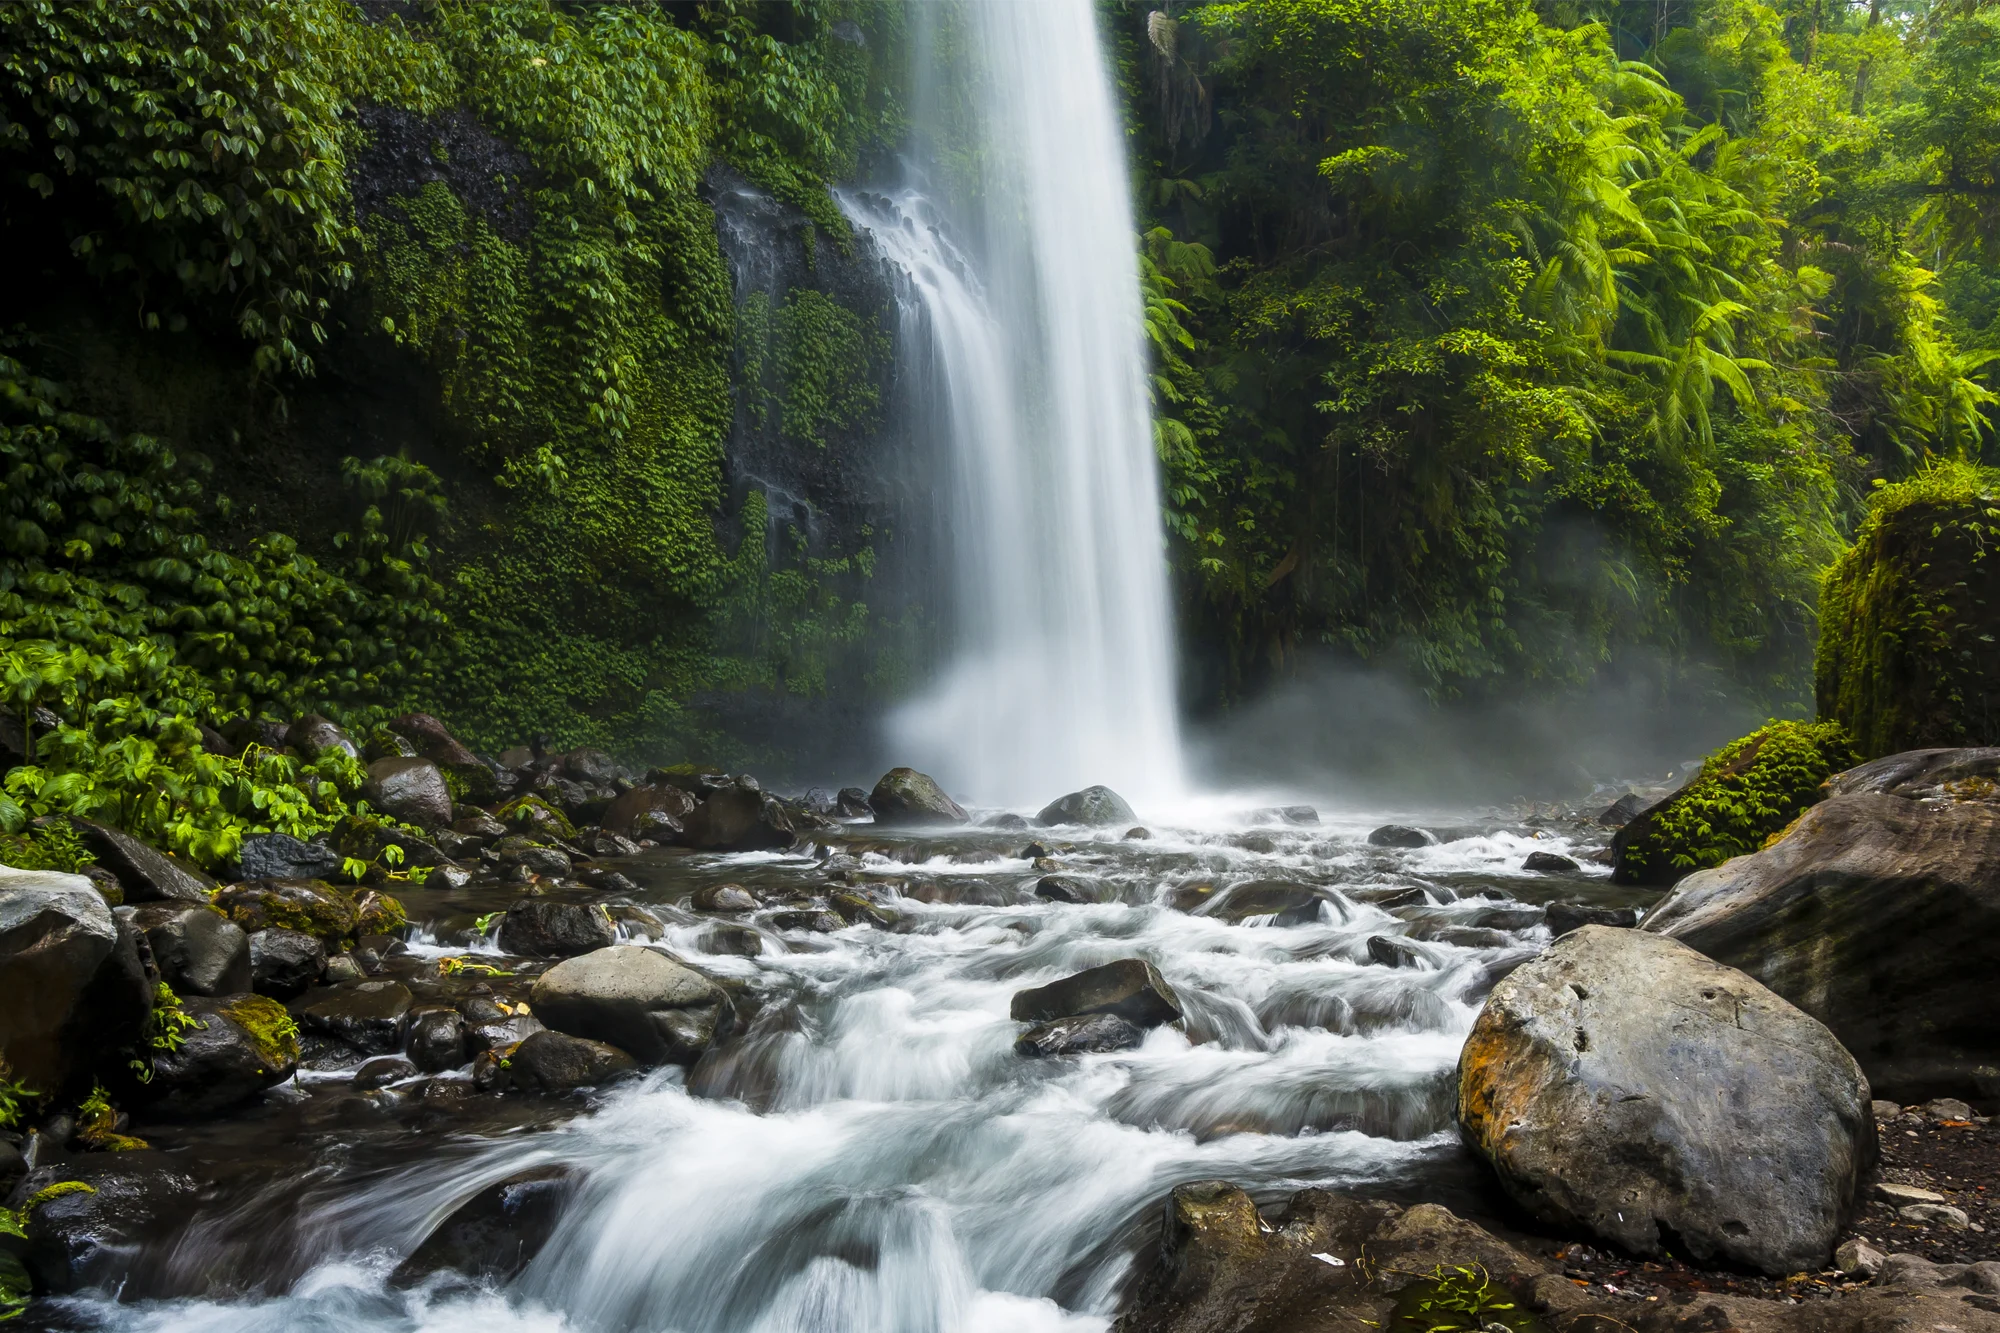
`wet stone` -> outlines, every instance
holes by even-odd
[[[1632,908],[1614,908],[1583,904],[1550,904],[1545,910],[1545,921],[1553,937],[1566,935],[1586,925],[1598,925],[1622,928],[1636,927],[1640,918],[1640,911]]]
[[[754,911],[760,906],[758,898],[742,885],[733,883],[702,886],[694,892],[690,901],[696,911],[736,913]]]
[[[352,1084],[359,1091],[371,1091],[416,1077],[420,1072],[416,1064],[404,1057],[395,1055],[385,1055],[368,1060],[362,1064],[353,1077]]]
[[[779,931],[795,931],[815,933],[829,933],[840,930],[844,924],[839,917],[830,911],[808,909],[776,912],[770,919],[772,926]]]
[[[1580,868],[1576,861],[1566,856],[1549,852],[1537,851],[1528,854],[1522,864],[1522,868],[1530,872],[1550,874],[1577,872]]]
[[[553,1093],[602,1085],[637,1072],[638,1065],[628,1053],[606,1043],[546,1030],[534,1033],[519,1044],[509,1057],[508,1082],[515,1089]]]
[[[464,1019],[455,1009],[447,1007],[429,1007],[412,1012],[409,1020],[407,1042],[408,1055],[416,1067],[426,1073],[436,1073],[455,1068],[464,1063],[467,1057]]]
[[[1366,947],[1370,961],[1391,968],[1428,968],[1430,963],[1426,955],[1409,941],[1394,936],[1374,935],[1368,938]]]
[[[1372,846],[1388,848],[1412,849],[1433,845],[1438,841],[1433,835],[1423,830],[1408,826],[1390,824],[1378,827],[1369,833],[1366,841]]]
[[[395,1271],[392,1283],[407,1287],[435,1272],[452,1271],[483,1282],[503,1283],[520,1274],[548,1241],[575,1191],[576,1182],[570,1168],[554,1165],[533,1168],[481,1189],[456,1207]]]
[[[1045,1057],[1087,1053],[1100,1053],[1130,1049],[1142,1044],[1145,1035],[1142,1029],[1117,1014],[1102,1013],[1084,1016],[1064,1018],[1030,1027],[1015,1040],[1014,1049],[1020,1056]]]
[[[212,996],[241,993],[251,989],[253,970],[249,941],[241,928],[207,905],[170,902],[120,908],[117,913],[145,938],[162,980],[178,994]]]
[[[413,1001],[412,992],[403,984],[393,981],[369,981],[342,987],[297,1012],[301,1028],[337,1039],[358,1052],[380,1054],[396,1051],[402,1046],[407,1017]]]
[[[1151,963],[1138,959],[1125,959],[1087,970],[1041,987],[1016,992],[1011,1001],[1010,1015],[1015,1021],[1044,1022],[1062,1018],[1095,1014],[1114,1014],[1142,1028],[1177,1021],[1182,1015],[1179,999]]]
[[[1057,874],[1045,876],[1037,882],[1034,892],[1037,897],[1053,902],[1073,904],[1085,904],[1099,902],[1100,896],[1095,885],[1079,877],[1068,875]]]
[[[515,900],[501,920],[498,942],[508,952],[534,957],[572,957],[612,945],[616,939],[616,929],[605,907],[595,904],[562,902],[544,898],[529,897]]]

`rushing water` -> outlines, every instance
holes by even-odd
[[[1102,781],[1138,800],[1173,794],[1182,780],[1159,489],[1146,388],[1146,357],[1133,224],[1122,138],[1090,0],[976,3],[955,12],[965,27],[944,41],[915,44],[929,62],[940,48],[958,53],[918,83],[939,90],[920,120],[960,108],[974,176],[928,171],[928,190],[847,198],[849,213],[903,280],[905,377],[930,358],[951,493],[944,518],[954,565],[951,650],[933,689],[903,709],[892,725],[896,754],[978,800],[1009,803]]]
[[[1517,869],[1528,849],[1574,850],[1566,839],[1474,831],[1440,846],[1399,853],[1366,846],[1361,823],[1249,831],[1240,823],[1131,841],[1100,831],[972,832],[922,839],[854,828],[832,869],[813,855],[654,853],[627,865],[660,946],[747,987],[748,1030],[696,1070],[692,1093],[674,1071],[606,1092],[593,1101],[512,1098],[445,1119],[353,1092],[330,1070],[289,1110],[192,1131],[150,1130],[182,1171],[219,1180],[168,1238],[98,1274],[126,1303],[90,1297],[63,1303],[63,1326],[153,1330],[574,1330],[592,1333],[963,1333],[1103,1330],[1167,1189],[1183,1179],[1229,1177],[1268,1197],[1308,1183],[1448,1197],[1464,1166],[1450,1126],[1450,1070],[1494,971],[1546,939],[1535,910],[1509,900],[1605,895],[1602,879],[1542,880]],[[1135,1051],[1041,1061],[1014,1054],[1011,994],[1096,964],[1133,955],[1153,961],[1183,999],[1186,1029],[1159,1028]],[[550,1163],[570,1167],[580,1183],[551,1240],[519,1278],[498,1287],[435,1279],[400,1288],[387,1275],[454,1207],[495,1181]],[[771,947],[755,959],[712,953],[715,925],[684,906],[693,888],[728,879],[777,899],[856,878],[887,894],[898,926],[781,934],[756,917]],[[1319,887],[1318,915],[1298,925],[1226,920],[1199,904],[1199,888],[1274,876]],[[500,900],[469,890],[411,896],[421,926],[404,967],[475,947],[473,918]],[[1024,848],[1031,835],[1051,844],[1065,870],[1102,884],[1107,901],[1088,906],[1041,902]],[[1392,969],[1369,960],[1370,935],[1417,938],[1422,966]],[[1503,930],[1462,945],[1437,938],[1481,923]]]

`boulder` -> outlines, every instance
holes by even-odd
[[[574,781],[594,785],[609,784],[620,775],[617,764],[606,751],[590,747],[579,747],[562,756],[560,762],[563,773]]]
[[[411,991],[400,982],[376,980],[338,988],[298,1011],[298,1021],[305,1030],[334,1038],[362,1054],[384,1054],[398,1051],[403,1045],[408,1014],[414,1001]]]
[[[690,899],[691,906],[698,911],[733,913],[754,911],[762,904],[750,891],[736,883],[723,883],[703,886],[695,890]]]
[[[1325,897],[1321,891],[1310,885],[1278,879],[1259,879],[1236,884],[1221,892],[1204,896],[1197,909],[1199,914],[1235,923],[1267,918],[1272,925],[1288,927],[1318,922]]]
[[[971,821],[968,813],[945,793],[933,778],[909,768],[899,766],[882,775],[868,796],[867,805],[879,823],[912,826],[965,824]]]
[[[564,902],[528,896],[512,903],[501,920],[497,943],[507,952],[532,957],[568,958],[610,946],[616,940],[616,929],[606,909],[600,904]]]
[[[1437,839],[1426,831],[1408,826],[1391,824],[1378,827],[1369,833],[1367,841],[1371,846],[1405,849],[1413,849],[1437,844]]]
[[[1376,934],[1367,937],[1366,948],[1370,962],[1392,968],[1429,969],[1433,967],[1430,957],[1413,943],[1400,937]]]
[[[69,820],[98,863],[118,878],[125,904],[167,900],[206,902],[217,883],[212,877],[118,829],[72,815]]]
[[[755,789],[734,785],[715,790],[705,801],[681,820],[683,832],[679,842],[691,848],[715,851],[741,851],[789,848],[796,836],[790,814],[778,799]]]
[[[340,873],[343,858],[334,848],[320,844],[309,843],[282,833],[252,834],[244,838],[239,854],[242,878],[246,880],[277,879],[324,879]]]
[[[248,933],[276,927],[307,933],[334,947],[354,934],[360,917],[354,899],[345,891],[323,881],[294,881],[261,881],[225,887],[215,896],[215,904]]]
[[[294,998],[318,982],[326,967],[327,957],[325,945],[316,936],[276,926],[250,933],[248,943],[252,979],[250,990],[282,1001]]]
[[[355,1072],[350,1084],[358,1091],[371,1092],[417,1077],[421,1072],[413,1061],[399,1055],[385,1055],[366,1060]]]
[[[134,1257],[182,1233],[203,1192],[195,1180],[179,1170],[169,1154],[149,1150],[75,1154],[35,1168],[19,1188],[26,1197],[75,1180],[90,1188],[60,1192],[33,1209],[25,1260],[40,1289],[49,1294],[70,1294],[89,1288],[107,1289],[125,1285],[131,1279]]]
[[[12,1067],[12,1078],[39,1091],[53,1093],[68,1085],[81,1062],[74,1039],[89,1020],[88,994],[94,980],[112,957],[120,935],[111,909],[85,876],[0,868],[0,1052]]]
[[[1926,803],[1878,793],[1834,796],[1809,810],[1785,837],[1763,851],[1688,877],[1644,918],[1643,930],[1673,937],[1719,961],[1742,969],[1828,1026],[1858,1059],[1882,1094],[1910,1104],[1933,1095],[2000,1096],[2000,1030],[1993,1025],[1989,981],[2000,934],[2000,808],[1983,802]]]
[[[833,813],[843,819],[861,819],[874,817],[868,793],[858,788],[849,787],[840,789],[836,796]]]
[[[346,731],[325,717],[317,714],[307,714],[291,724],[284,737],[284,745],[296,751],[308,761],[313,762],[328,754],[337,753],[352,758],[359,758],[360,749]]]
[[[1138,819],[1128,804],[1115,792],[1106,786],[1094,785],[1082,790],[1064,795],[1043,808],[1035,818],[1044,826],[1072,824],[1095,826],[1131,825]]]
[[[1015,1040],[1014,1047],[1017,1054],[1027,1057],[1046,1057],[1087,1053],[1102,1053],[1135,1048],[1143,1042],[1145,1034],[1140,1027],[1115,1013],[1099,1013],[1090,1015],[1063,1018],[1030,1027]]]
[[[1824,1267],[1877,1147],[1867,1079],[1825,1027],[1745,975],[1656,934],[1589,926],[1565,937],[1495,986],[1464,1046],[1459,1065],[1458,1116],[1465,1141],[1494,1166],[1506,1191],[1529,1212],[1559,1227],[1584,1229],[1633,1253],[1739,1264],[1779,1276]]]
[[[368,780],[361,795],[375,808],[396,819],[427,829],[444,828],[451,823],[453,804],[450,791],[437,764],[427,758],[385,758],[368,765]]]
[[[1646,808],[1648,802],[1636,793],[1626,792],[1598,815],[1595,822],[1602,827],[1621,828]]]
[[[508,1085],[519,1090],[553,1093],[603,1085],[637,1072],[638,1065],[629,1054],[607,1043],[543,1029],[527,1037],[507,1056],[510,1065]]]
[[[629,945],[606,948],[560,963],[537,979],[529,999],[534,1016],[547,1027],[569,1034],[611,1043],[648,1064],[674,1063],[691,1066],[715,1039],[728,1011],[725,993],[709,979],[653,950]]]
[[[1893,795],[1911,799],[1959,799],[1969,797],[1991,799],[1995,793],[1994,784],[2000,783],[2000,747],[1934,748],[1904,751],[1864,763],[1835,774],[1826,785],[1827,796],[1871,794]]]
[[[547,1165],[531,1168],[484,1187],[456,1206],[395,1271],[391,1281],[398,1286],[411,1286],[432,1273],[446,1271],[498,1286],[519,1275],[549,1240],[578,1184],[575,1172],[568,1166]]]
[[[299,1059],[298,1027],[282,1005],[266,997],[244,994],[215,997],[185,997],[179,1006],[192,1025],[174,1025],[180,1040],[170,1049],[155,1049],[151,1056],[152,1076],[145,1088],[153,1115],[178,1118],[206,1116],[243,1102],[292,1075]]]
[[[446,1006],[434,1006],[413,1011],[409,1017],[407,1043],[408,1054],[415,1067],[423,1072],[436,1073],[455,1068],[465,1063],[468,1056],[464,1018],[456,1009]]]
[[[1096,967],[1049,984],[1015,993],[1009,1015],[1016,1021],[1039,1023],[1061,1018],[1097,1014],[1114,1014],[1144,1029],[1177,1021],[1183,1016],[1179,999],[1151,963],[1138,959],[1124,959]]]
[[[654,830],[660,826],[657,820],[640,821],[647,815],[664,816],[678,833],[683,827],[682,821],[697,807],[697,800],[682,787],[663,783],[636,786],[615,798],[601,817],[602,827],[612,833],[629,838],[650,837],[659,840]]]
[[[1636,908],[1616,908],[1576,903],[1554,903],[1545,908],[1544,921],[1553,937],[1562,937],[1586,925],[1628,928],[1637,926],[1642,915]]]
[[[508,849],[502,853],[502,863],[510,867],[517,867],[529,876],[551,879],[569,878],[574,873],[574,863],[566,852],[552,847],[528,846]]]
[[[1522,868],[1530,872],[1547,874],[1562,873],[1575,873],[1580,869],[1579,864],[1569,857],[1549,852],[1538,851],[1527,854],[1522,864]]]
[[[454,737],[440,720],[431,715],[420,713],[407,713],[384,724],[388,730],[404,737],[412,743],[418,755],[448,769],[486,767],[472,752]]]
[[[178,994],[210,997],[250,992],[253,975],[248,935],[221,912],[207,905],[170,902],[115,909],[117,913],[145,938],[161,980]]]
[[[1061,874],[1043,876],[1036,884],[1034,892],[1037,897],[1053,902],[1076,904],[1098,903],[1101,896],[1096,885],[1079,877]]]
[[[811,908],[776,912],[769,920],[775,930],[815,933],[831,933],[841,929],[844,923],[838,915],[825,909]]]

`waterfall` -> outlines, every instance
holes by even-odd
[[[953,560],[948,653],[934,683],[890,721],[896,752],[978,801],[1030,803],[1102,781],[1141,801],[1173,795],[1181,781],[1172,638],[1157,471],[1146,386],[1146,347],[1122,134],[1090,0],[995,1],[948,12],[965,26],[938,47],[956,52],[950,68],[921,70],[917,85],[957,93],[965,151],[952,155],[962,179],[926,168],[925,183],[893,195],[845,195],[844,207],[898,276],[904,306],[903,355],[931,363],[936,422],[951,490],[941,516]],[[918,110],[919,124],[942,122],[942,105]]]

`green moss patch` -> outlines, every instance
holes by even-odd
[[[301,931],[334,945],[354,934],[360,919],[354,899],[344,891],[322,881],[297,880],[247,884],[226,888],[217,895],[216,905],[247,931],[276,927]]]
[[[1668,886],[1690,873],[1760,849],[1821,797],[1823,783],[1832,775],[1859,762],[1860,757],[1846,731],[1838,723],[1776,721],[1724,747],[1707,760],[1697,778],[1636,817],[1613,838],[1615,883]]]
[[[2000,472],[1954,461],[1934,465],[1908,481],[1878,489],[1853,545],[1825,575],[1820,600],[1821,637],[1815,667],[1819,715],[1845,725],[1866,757],[1918,748],[1993,744],[2000,740],[2000,560],[1988,563],[1989,548],[2000,545]]]
[[[299,1058],[299,1030],[296,1022],[282,1004],[264,996],[244,995],[222,1006],[220,1012],[250,1037],[260,1059],[272,1071],[289,1069]]]

